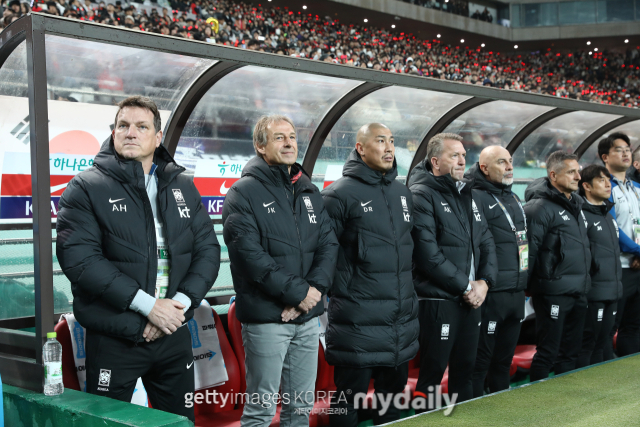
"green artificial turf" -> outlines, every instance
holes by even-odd
[[[422,415],[395,423],[393,427],[452,426],[468,426],[472,427],[493,426],[592,426],[596,427],[615,426],[640,426],[640,356],[631,356],[578,371],[464,403],[455,407],[449,416],[444,416],[442,410]]]

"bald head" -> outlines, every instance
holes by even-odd
[[[484,148],[480,154],[479,161],[479,166],[481,171],[488,180],[496,184],[511,185],[513,182],[513,172],[512,157],[508,150],[501,146],[494,145]]]
[[[361,127],[358,131],[356,137],[356,149],[367,166],[374,170],[385,173],[393,168],[395,152],[394,139],[391,130],[383,124],[379,123],[370,123]]]
[[[386,125],[379,123],[370,123],[362,126],[358,131],[356,137],[356,142],[361,142],[359,143],[365,144],[373,137],[379,134],[382,135],[386,132],[391,135],[390,129]]]

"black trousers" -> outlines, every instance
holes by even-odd
[[[419,308],[420,332],[420,370],[416,390],[427,395],[435,391],[435,386],[439,386],[448,363],[449,367],[448,386],[448,394],[458,393],[457,403],[473,398],[472,377],[476,356],[480,331],[481,317],[481,309],[473,309],[466,303],[447,300],[421,300]]]
[[[510,384],[510,369],[524,315],[525,293],[521,291],[516,293],[508,292],[489,292],[486,299],[481,308],[482,314],[482,322],[473,377],[473,397],[479,397],[483,395],[486,377],[490,393],[508,389]]]
[[[127,402],[131,401],[137,379],[141,377],[153,408],[187,417],[195,422],[193,405],[190,409],[185,406],[185,394],[194,392],[194,362],[191,344],[191,337],[187,327],[183,326],[174,333],[149,343],[145,342],[136,344],[129,341],[100,334],[87,330],[86,345],[87,392]]]
[[[583,335],[582,346],[578,359],[577,368],[584,367],[604,361],[604,349],[614,324],[615,318],[614,312],[616,311],[617,301],[589,301],[586,315]]]
[[[533,296],[533,305],[536,316],[536,340],[537,350],[534,356],[530,370],[530,380],[534,381],[547,378],[552,369],[559,374],[575,369],[582,342],[582,338],[587,304],[586,296],[558,296],[537,295]]]
[[[635,270],[628,268],[622,269],[623,298],[618,301],[617,309],[614,326],[609,333],[610,339],[607,343],[607,350],[605,350],[605,360],[613,359],[612,343],[616,330],[618,333],[616,349],[616,353],[619,357],[640,352],[640,270]]]
[[[376,395],[382,394],[387,399],[391,393],[392,402],[386,412],[381,414],[380,399],[377,399],[377,407],[374,411],[373,421],[375,426],[400,419],[400,409],[395,407],[393,403],[393,396],[404,391],[408,378],[408,362],[396,367],[383,367],[361,368],[334,366],[334,379],[336,390],[331,406],[332,410],[346,410],[346,414],[330,414],[330,427],[356,427],[358,423],[358,410],[354,408],[355,399],[358,394],[367,394],[370,380],[374,378],[374,389]],[[357,404],[362,404],[360,399]]]

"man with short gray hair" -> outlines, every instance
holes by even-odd
[[[321,298],[331,287],[338,251],[338,243],[318,189],[296,161],[298,153],[295,127],[288,117],[277,115],[261,117],[254,128],[254,145],[257,156],[245,165],[241,178],[228,191],[223,209],[223,236],[228,248],[236,299],[237,318],[243,325],[242,332],[245,355],[247,395],[240,425],[268,427],[275,414],[280,389],[282,398],[281,425],[307,427],[313,406],[319,338],[318,317],[324,310]]]
[[[495,246],[481,204],[475,202],[479,195],[464,178],[466,152],[459,135],[446,133],[436,135],[428,142],[427,157],[414,168],[408,178],[414,206],[414,225],[412,236],[414,241],[413,264],[413,283],[419,298],[420,344],[421,351],[420,372],[416,389],[414,407],[418,410],[421,401],[432,403],[433,399],[428,396],[441,382],[445,370],[449,364],[449,394],[458,394],[458,402],[473,398],[472,379],[481,323],[481,313],[478,309],[483,303],[489,288],[497,281],[497,262]],[[422,406],[425,410],[435,408]]]
[[[576,193],[580,179],[579,166],[576,155],[557,150],[547,158],[547,176],[533,181],[525,191],[527,228],[529,251],[529,278],[528,289],[533,298],[533,304],[536,315],[536,350],[530,370],[531,381],[546,379],[553,368],[556,375],[575,369],[582,342],[582,336],[587,306],[586,294],[590,287],[591,254],[587,231],[587,221],[582,209],[584,200]]]

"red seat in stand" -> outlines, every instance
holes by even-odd
[[[195,402],[194,406],[196,421],[196,425],[218,426],[216,419],[219,413],[235,411],[236,396],[240,391],[241,384],[239,363],[227,337],[221,321],[217,313],[212,308],[216,330],[220,345],[225,367],[227,371],[228,379],[225,383],[219,386],[196,391],[196,393],[202,393],[205,397],[207,391],[211,392],[215,391],[219,395],[224,395],[228,396],[223,405],[222,399],[217,399],[217,403],[210,402],[208,405],[205,401],[199,404]],[[239,419],[239,415],[236,415]]]
[[[243,393],[246,391],[246,383],[245,378],[246,372],[245,363],[245,355],[242,338],[242,326],[236,316],[235,301],[232,301],[228,313],[228,324],[232,341],[232,346],[238,359],[240,371],[243,375],[241,389]],[[329,388],[333,383],[333,371],[324,358],[324,350],[319,342],[319,349],[318,362],[323,365],[317,368],[320,374],[315,384],[325,385],[328,383]],[[328,414],[318,414],[321,410],[329,406],[328,400],[315,401],[314,411],[309,418],[309,427],[319,427],[328,425],[329,419]],[[239,420],[237,425],[234,424],[233,418],[230,414],[224,416],[220,421],[215,424],[216,427],[239,427]],[[276,413],[270,425],[272,427],[279,427],[281,405],[278,405]],[[238,404],[236,412],[241,412],[244,405]]]
[[[240,392],[243,393],[246,391],[245,355],[242,337],[242,325],[237,319],[235,301],[232,300],[227,314],[228,325],[231,337],[231,343],[239,364],[241,380],[240,387]]]
[[[54,329],[57,335],[56,339],[62,345],[62,361],[63,383],[65,388],[71,389],[79,391],[83,391],[79,385],[73,353],[72,340],[67,321],[63,318],[60,322],[57,323]]]
[[[517,345],[515,352],[512,362],[512,370],[513,366],[528,370],[531,366],[532,360],[536,352],[536,345]]]

